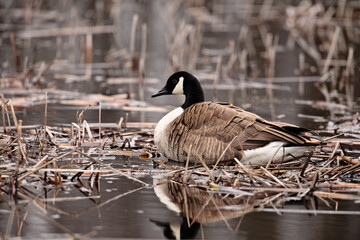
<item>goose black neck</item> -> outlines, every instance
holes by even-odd
[[[204,94],[202,89],[200,85],[200,83],[199,83],[194,86],[194,85],[189,89],[184,88],[185,100],[185,101],[183,105],[181,106],[184,110],[192,105],[196,103],[204,102]]]

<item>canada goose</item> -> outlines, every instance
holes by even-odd
[[[185,162],[189,155],[189,161],[195,163],[200,158],[208,164],[215,164],[218,160],[225,161],[236,158],[247,164],[264,164],[270,161],[275,162],[286,161],[303,156],[309,146],[317,145],[321,142],[310,135],[309,130],[285,123],[267,121],[259,116],[228,103],[220,103],[204,102],[204,96],[202,88],[196,77],[184,70],[173,74],[169,77],[165,86],[157,93],[151,97],[174,94],[185,94],[185,102],[179,107],[165,115],[158,123],[154,132],[154,140],[160,152],[166,157],[174,161]]]

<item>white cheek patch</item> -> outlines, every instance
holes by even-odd
[[[179,81],[172,92],[172,94],[177,94],[181,95],[184,94],[183,91],[183,85],[184,77],[180,77],[179,80]]]

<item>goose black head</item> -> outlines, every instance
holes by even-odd
[[[191,74],[185,71],[180,71],[173,74],[169,77],[165,86],[157,93],[152,95],[152,97],[155,97],[163,95],[185,95],[186,98],[184,103],[181,107],[185,109],[193,104],[205,101],[204,100],[204,96],[202,88],[197,78]]]

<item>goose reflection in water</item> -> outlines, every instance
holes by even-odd
[[[208,191],[198,187],[189,187],[190,185],[181,184],[182,178],[177,182],[173,180],[153,178],[154,188],[154,192],[161,202],[167,206],[167,208],[173,211],[183,218],[176,222],[164,222],[153,219],[149,219],[158,226],[163,228],[165,237],[172,239],[185,239],[194,238],[201,226],[201,224],[212,223],[219,221],[225,221],[232,218],[241,217],[245,214],[252,211],[257,204],[253,195],[251,194],[245,194],[241,196],[234,197],[234,195],[224,194]]]

